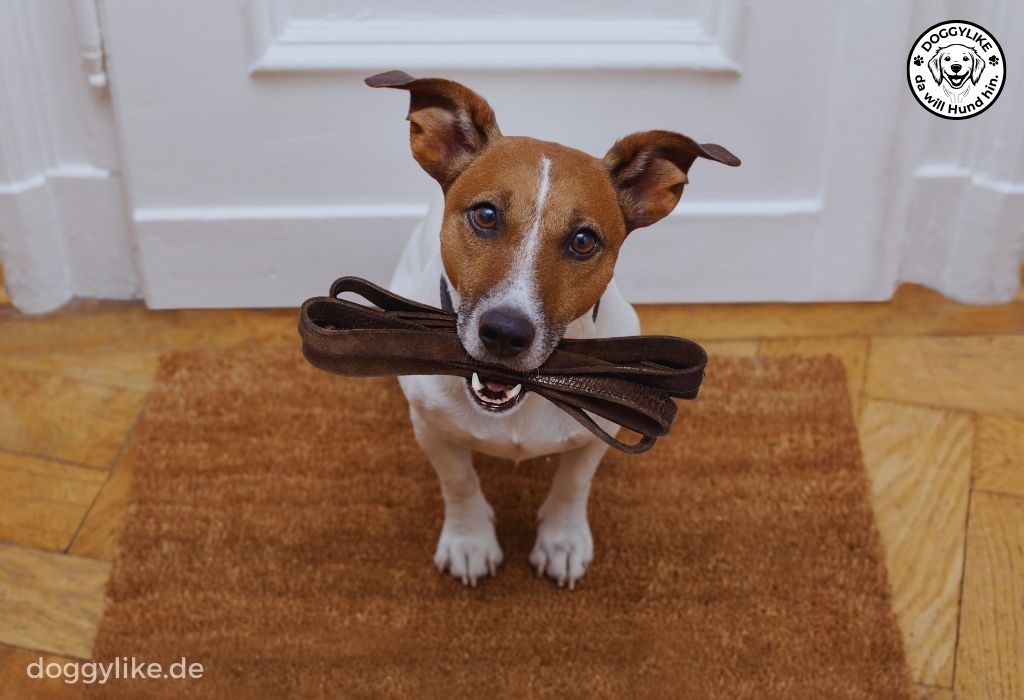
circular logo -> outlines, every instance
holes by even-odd
[[[907,67],[910,89],[921,106],[938,116],[948,119],[964,119],[976,116],[990,107],[1000,95],[1005,79],[1004,55],[999,44],[991,33],[975,23],[957,20],[944,22],[932,26],[920,35],[909,53]]]

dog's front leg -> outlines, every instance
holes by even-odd
[[[559,586],[567,584],[571,590],[582,576],[593,557],[593,542],[587,516],[587,505],[592,478],[608,446],[595,440],[584,446],[563,454],[548,495],[538,512],[538,532],[536,542],[529,558],[538,576],[545,574],[558,582]]]
[[[503,557],[495,532],[493,509],[484,497],[473,464],[470,450],[450,442],[427,424],[413,407],[409,409],[416,439],[431,463],[439,479],[445,506],[444,522],[433,561],[441,571],[447,571],[467,585],[475,585],[480,578],[494,574]]]

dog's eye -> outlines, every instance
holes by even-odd
[[[487,231],[492,231],[497,227],[498,221],[498,213],[496,207],[488,203],[482,203],[473,207],[469,213],[470,222],[477,228]]]
[[[598,240],[595,232],[587,228],[581,228],[576,231],[570,240],[569,247],[571,252],[577,256],[584,258],[590,257],[594,253],[597,248]]]
[[[948,56],[947,56],[943,59],[946,61],[950,61],[952,59]]]

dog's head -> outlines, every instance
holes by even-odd
[[[940,86],[945,80],[953,90],[960,90],[969,78],[972,83],[977,84],[985,65],[984,61],[973,48],[959,44],[952,44],[938,49],[927,64],[936,83]]]
[[[642,132],[620,139],[602,159],[558,144],[525,137],[502,136],[493,111],[483,98],[459,83],[437,78],[417,79],[395,70],[366,79],[368,86],[407,89],[410,93],[411,148],[414,158],[441,186],[446,196],[440,246],[445,272],[457,296],[458,334],[467,352],[481,361],[501,363],[518,370],[531,370],[541,365],[555,348],[569,323],[588,313],[600,299],[611,277],[619,250],[629,231],[652,224],[671,212],[681,196],[691,165],[699,156],[734,166],[740,161],[722,146],[697,143],[682,134],[665,131]]]

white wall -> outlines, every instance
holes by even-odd
[[[504,131],[554,140],[600,155],[623,133],[665,127],[728,146],[745,161],[739,170],[699,162],[677,213],[627,242],[618,277],[635,301],[689,301],[886,299],[901,279],[925,283],[960,299],[988,303],[1013,297],[1021,255],[1024,184],[1024,95],[1011,80],[996,106],[970,121],[946,122],[923,111],[908,92],[903,70],[910,44],[922,29],[950,16],[974,19],[998,33],[1011,66],[1022,64],[1023,7],[1009,0],[890,3],[721,0],[554,1],[504,3],[298,0],[100,2],[110,89],[89,87],[72,9],[91,0],[9,0],[0,7],[0,248],[14,302],[26,311],[51,308],[73,294],[122,298],[142,294],[151,307],[295,305],[343,273],[357,273],[385,282],[401,244],[436,187],[408,155],[405,94],[365,88],[362,77],[389,68],[449,76],[475,87],[493,104]]]

